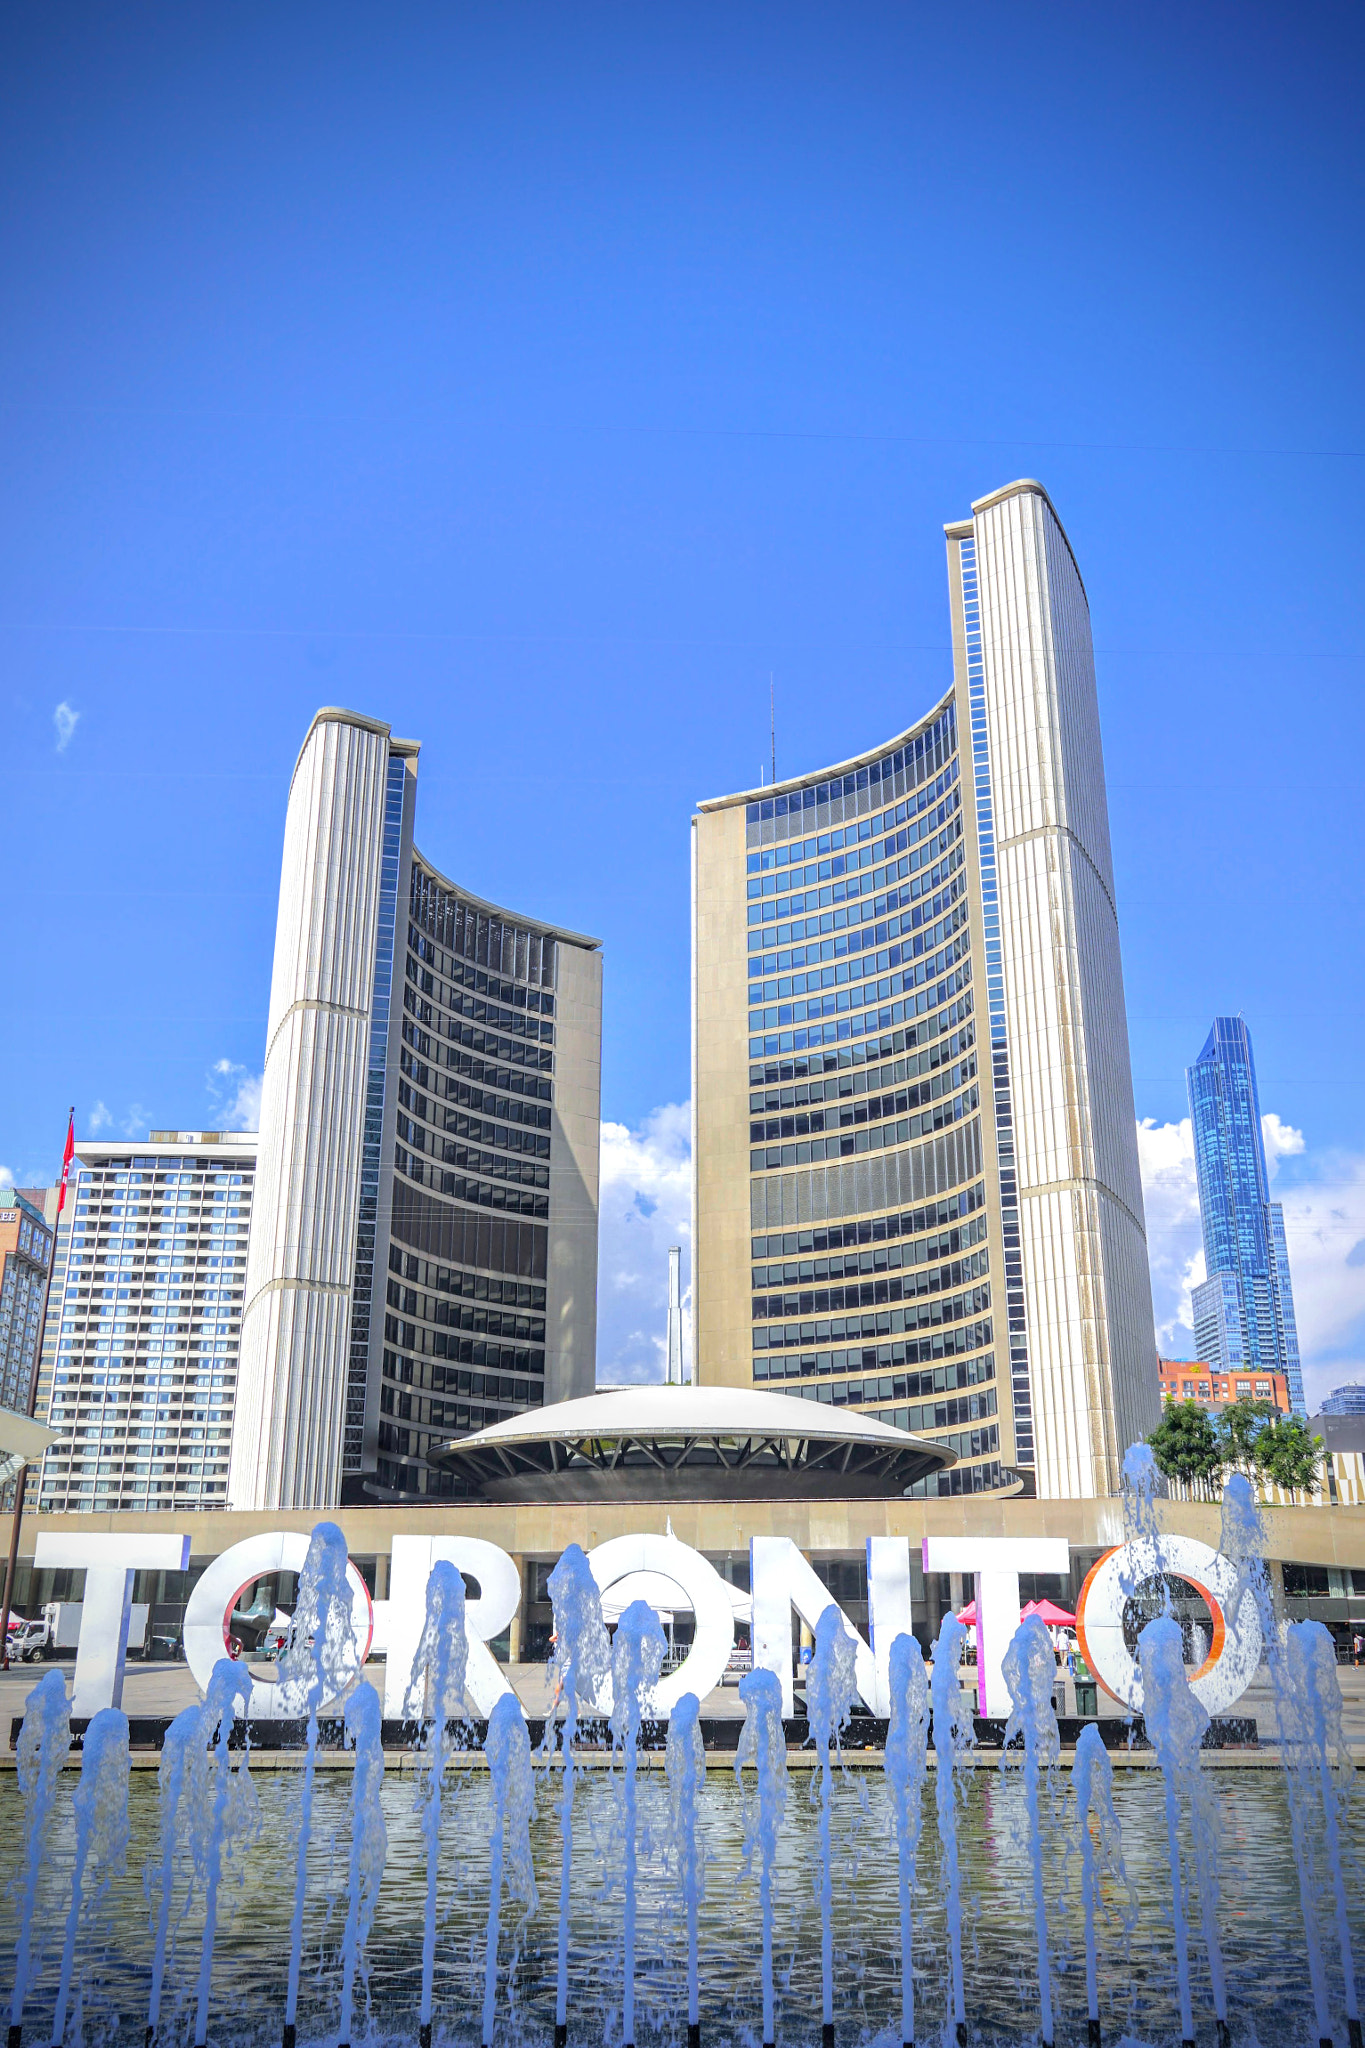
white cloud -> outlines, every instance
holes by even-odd
[[[1302,1131],[1282,1122],[1277,1113],[1271,1112],[1262,1116],[1262,1128],[1269,1178],[1274,1179],[1278,1172],[1280,1158],[1301,1155],[1305,1150],[1305,1139]]]
[[[666,1360],[668,1251],[673,1244],[682,1249],[684,1370],[690,1362],[690,1226],[691,1184],[690,1105],[667,1104],[651,1112],[637,1130],[609,1121],[602,1125],[598,1313],[598,1380],[605,1384],[663,1380]]]
[[[112,1124],[112,1116],[106,1104],[101,1100],[96,1102],[86,1121],[89,1134],[93,1136]]]
[[[1291,1186],[1276,1188],[1283,1207],[1306,1392],[1310,1409],[1333,1386],[1365,1375],[1365,1157],[1311,1150],[1301,1132],[1271,1111],[1261,1119],[1271,1174],[1285,1158],[1301,1160]],[[1158,1344],[1165,1355],[1186,1357],[1194,1354],[1190,1288],[1205,1277],[1191,1126],[1188,1117],[1177,1123],[1140,1122],[1138,1130]]]
[[[73,709],[68,702],[63,701],[54,709],[53,722],[56,734],[56,752],[63,753],[71,741],[81,714]]]
[[[0,1164],[0,1188],[11,1189],[15,1186],[14,1176],[12,1170],[6,1166]]]
[[[263,1075],[251,1074],[247,1068],[222,1057],[213,1065],[208,1078],[208,1088],[220,1129],[255,1132],[259,1130]]]
[[[1163,1355],[1181,1357],[1193,1355],[1193,1333],[1189,1290],[1205,1277],[1191,1123],[1189,1118],[1159,1126],[1150,1118],[1139,1123],[1137,1133],[1143,1187],[1158,1347]]]

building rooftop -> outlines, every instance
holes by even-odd
[[[951,1449],[850,1410],[837,1411],[788,1395],[724,1386],[654,1385],[617,1389],[539,1409],[429,1450],[429,1463],[452,1473],[465,1497],[499,1501],[521,1500],[899,1497],[917,1480],[957,1462]]]

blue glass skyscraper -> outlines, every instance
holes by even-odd
[[[1192,1295],[1197,1355],[1222,1371],[1280,1372],[1286,1376],[1295,1413],[1306,1414],[1282,1207],[1271,1201],[1251,1040],[1241,1016],[1216,1018],[1202,1051],[1187,1072],[1207,1277]]]

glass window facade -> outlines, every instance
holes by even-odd
[[[915,1146],[979,1115],[981,1101],[971,960],[971,908],[955,702],[951,700],[923,726],[867,765],[746,806],[745,909],[749,963],[749,1163],[752,1176]],[[752,1236],[752,1381],[821,1402],[854,1406],[950,1443],[963,1462],[960,1472],[936,1476],[928,1491],[947,1494],[1002,1484],[985,1181],[976,1178],[932,1203]],[[766,1180],[753,1180],[755,1217],[774,1210]]]
[[[55,1275],[37,1412],[63,1435],[44,1455],[37,1506],[49,1512],[120,1508],[142,1510],[224,1507],[237,1374],[240,1324],[256,1160],[253,1139],[196,1144],[192,1149],[82,1146],[68,1196]]]
[[[42,1210],[11,1189],[0,1190],[0,1406],[19,1411],[27,1411],[41,1328],[43,1304],[53,1240]]]
[[[992,1091],[1004,1258],[1004,1284],[1017,1464],[1027,1467],[1034,1463],[1031,1390],[1005,1000],[982,637],[981,608],[975,538],[963,538],[958,541],[971,739],[992,1080]]]
[[[1271,1201],[1250,1032],[1241,1017],[1216,1017],[1200,1056],[1187,1071],[1207,1279],[1193,1294],[1199,1354],[1222,1371],[1279,1372],[1286,1376],[1295,1413],[1306,1414],[1282,1209]]]
[[[413,854],[401,975],[393,1000],[398,1044],[392,1213],[382,1336],[377,1485],[386,1494],[438,1499],[453,1488],[454,1477],[426,1467],[428,1444],[474,1431],[544,1403],[547,1287],[559,941],[556,935],[464,898]]]

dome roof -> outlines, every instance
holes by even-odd
[[[652,1384],[611,1390],[530,1411],[469,1436],[430,1447],[428,1461],[454,1475],[457,1489],[473,1499],[500,1500],[899,1497],[916,1480],[955,1463],[952,1450],[852,1410],[840,1410],[788,1395],[746,1388]]]

